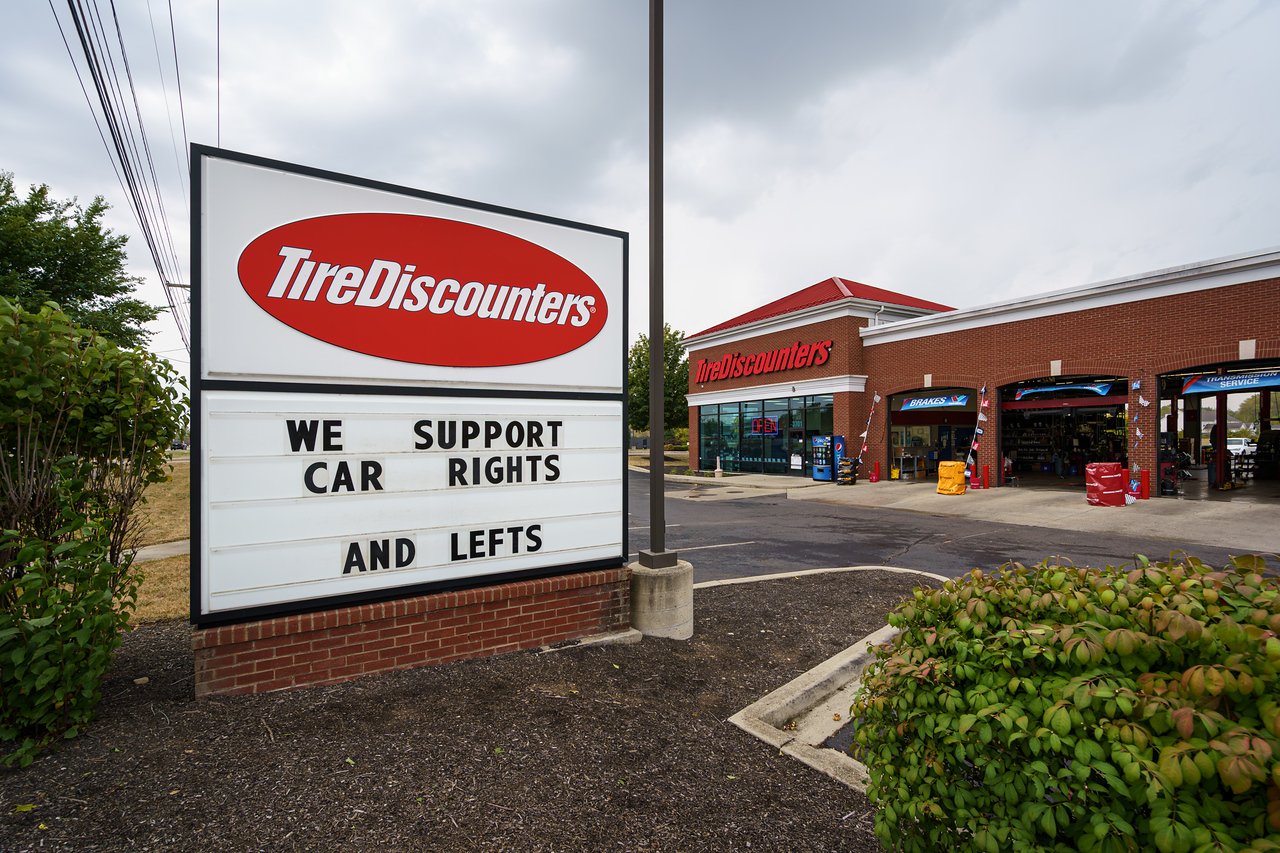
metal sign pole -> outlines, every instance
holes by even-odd
[[[639,552],[638,561],[631,565],[630,615],[632,627],[644,635],[684,640],[693,636],[693,604],[692,565],[666,550],[664,498],[664,362],[662,215],[663,202],[662,173],[662,0],[650,0],[650,330],[649,334],[650,376],[650,548]]]
[[[664,392],[665,344],[663,312],[663,0],[650,0],[650,52],[649,147],[650,181],[649,205],[650,217],[649,240],[649,355],[650,377],[649,399],[650,419],[650,548],[639,553],[639,563],[650,568],[669,568],[677,565],[677,552],[666,550],[665,537],[664,474],[665,396]]]

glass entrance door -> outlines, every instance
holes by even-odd
[[[788,432],[788,453],[790,461],[788,473],[808,475],[810,470],[805,438],[805,430],[801,428],[791,428]]]

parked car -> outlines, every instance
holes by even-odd
[[[1256,452],[1256,445],[1252,440],[1242,437],[1227,437],[1227,448],[1233,456],[1237,456],[1243,453],[1252,453]]]

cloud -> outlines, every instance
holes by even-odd
[[[1090,111],[1134,103],[1158,96],[1177,86],[1185,73],[1193,51],[1208,38],[1203,28],[1207,11],[1200,4],[1182,3],[1111,4],[1101,0],[1082,0],[1069,6],[1054,4],[1025,4],[982,35],[981,43],[992,60],[987,66],[990,84],[1013,108],[1038,113],[1062,111]]]
[[[695,331],[835,274],[951,305],[968,306],[1274,245],[1280,216],[1280,116],[1265,108],[1280,72],[1280,6],[1251,0],[1039,3],[994,0],[948,3],[690,0],[666,3],[665,75],[667,316],[678,329]],[[440,0],[432,3],[321,1],[222,5],[221,142],[227,148],[631,232],[632,336],[647,325],[647,7],[638,0]],[[0,167],[16,172],[19,183],[48,182],[59,195],[108,196],[113,229],[135,230],[49,10],[37,4],[16,4],[0,33]],[[168,58],[167,8],[155,3],[156,42],[144,3],[117,4],[178,250],[185,258],[187,233],[182,184],[155,55]],[[190,140],[212,144],[218,137],[214,1],[174,4]],[[130,242],[132,268],[152,280],[151,299],[161,299],[140,236]]]

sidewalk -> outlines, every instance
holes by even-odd
[[[844,486],[781,475],[744,474],[715,478],[668,475],[666,481],[690,485],[690,491],[672,497],[730,497],[724,490],[742,492],[731,497],[784,493],[788,499],[917,512],[1010,524],[1193,542],[1224,548],[1234,553],[1280,553],[1280,512],[1275,504],[1226,501],[1187,501],[1157,497],[1120,508],[1090,506],[1081,492],[1026,487],[971,490],[960,496],[938,495],[935,481],[885,481]],[[648,469],[631,468],[647,475]]]
[[[140,547],[137,551],[133,562],[140,562],[161,559],[190,553],[190,540],[178,540],[178,541],[163,543],[156,545]]]

